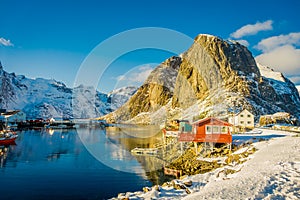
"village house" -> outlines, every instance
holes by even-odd
[[[235,132],[244,131],[249,129],[249,130],[254,128],[254,116],[251,112],[246,109],[245,109],[240,112],[232,115],[228,117],[228,122],[233,125],[233,132]]]
[[[210,118],[203,119],[195,122],[192,125],[192,131],[190,132],[181,132],[179,135],[179,141],[182,142],[201,142],[220,143],[224,143],[228,144],[232,143],[232,136],[230,131],[230,127],[233,126],[227,122],[223,121],[219,119],[210,117]]]

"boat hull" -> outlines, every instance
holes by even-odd
[[[0,145],[15,144],[15,141],[17,137],[17,135],[14,135],[8,138],[0,138]]]

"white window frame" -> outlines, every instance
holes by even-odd
[[[220,126],[214,125],[212,127],[212,134],[220,134],[221,130],[220,132]],[[215,129],[217,130],[214,130]]]
[[[226,126],[221,126],[221,133],[223,134],[227,134],[228,132],[228,127]],[[225,128],[225,130],[222,129]]]
[[[212,126],[210,125],[206,125],[205,128],[205,133],[208,134],[212,134]],[[209,127],[211,131],[209,133],[208,129]]]

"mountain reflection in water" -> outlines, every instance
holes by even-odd
[[[115,196],[120,192],[143,190],[142,187],[163,182],[165,180],[161,170],[157,170],[157,166],[162,167],[161,159],[154,156],[132,156],[130,150],[136,147],[152,147],[155,143],[160,142],[162,135],[158,132],[151,137],[145,137],[145,131],[143,137],[137,137],[138,132],[143,135],[143,131],[131,132],[128,133],[128,129],[110,130],[106,131],[102,129],[94,128],[84,128],[86,129],[56,130],[30,130],[18,132],[19,136],[16,141],[16,145],[2,146],[0,148],[3,153],[0,157],[1,164],[0,167],[0,185],[1,199],[105,199]],[[129,168],[131,173],[127,173]]]

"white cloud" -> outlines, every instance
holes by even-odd
[[[292,76],[288,78],[297,85],[298,85],[300,91],[300,75],[296,76]]]
[[[153,68],[149,65],[142,65],[144,66],[139,66],[130,71],[123,75],[118,76],[117,79],[119,81],[125,81],[131,84],[136,83],[143,83],[148,77],[153,70]]]
[[[236,31],[230,34],[231,37],[236,38],[236,39],[241,38],[248,35],[254,35],[261,31],[271,30],[273,29],[272,25],[273,21],[271,20],[267,20],[267,21],[260,23],[262,22],[258,22],[255,24],[249,24],[242,27]]]
[[[300,75],[300,49],[296,49],[296,48],[290,45],[284,45],[286,46],[281,46],[274,49],[268,52],[262,54],[255,57],[256,61],[262,64],[262,65],[266,65],[271,67],[277,71],[279,71],[285,74],[285,75],[296,76]]]
[[[255,46],[255,48],[263,51],[264,52],[269,52],[279,47],[287,45],[300,45],[300,32],[296,32],[298,33],[291,33],[286,35],[282,35],[270,37],[262,40]]]
[[[0,39],[0,46],[13,46],[13,45],[10,40],[6,39],[2,37]]]
[[[300,49],[297,48],[298,45],[300,45],[300,32],[290,33],[289,34],[270,37],[262,40],[254,48],[261,50],[263,53],[255,58],[258,62],[264,65],[268,65],[276,70],[281,72],[288,76],[288,78],[296,84],[300,84]]]
[[[247,47],[249,46],[249,42],[246,40],[236,40],[237,42]]]

